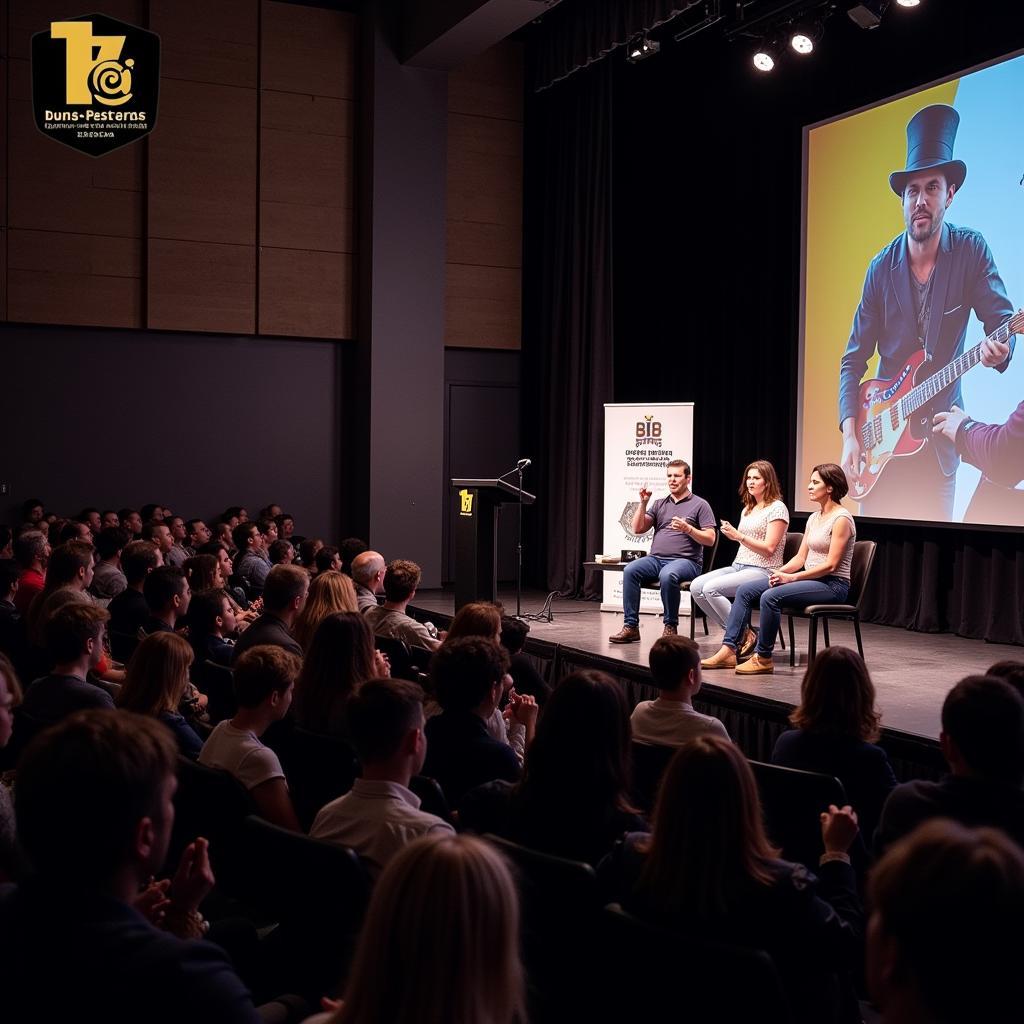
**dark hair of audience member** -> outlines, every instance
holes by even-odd
[[[62,545],[74,541],[92,542],[92,534],[87,524],[74,520],[64,522],[57,534],[57,538],[58,544]]]
[[[501,632],[501,614],[497,605],[489,602],[472,602],[463,606],[454,616],[447,633],[447,641],[467,636],[483,637],[498,642]]]
[[[593,823],[608,819],[617,811],[634,812],[630,799],[630,735],[629,712],[621,688],[605,673],[594,670],[580,670],[565,677],[548,698],[537,724],[535,737],[526,754],[523,779],[518,788],[518,797],[527,808],[547,807],[552,814],[561,807],[563,816]]]
[[[344,718],[344,707],[350,696],[364,683],[375,675],[373,635],[363,615],[357,612],[340,612],[329,615],[321,621],[307,650],[293,700],[293,716],[301,726],[316,731],[332,733]]]
[[[422,688],[410,681],[394,679],[371,679],[352,695],[347,705],[347,722],[350,739],[360,762],[375,764],[389,760],[397,754],[405,738],[413,728],[422,727],[424,694]]]
[[[160,631],[145,637],[135,650],[128,664],[125,679],[117,701],[119,707],[152,717],[158,717],[162,711],[176,712],[189,684],[189,669],[194,659],[192,648],[184,638],[172,632]]]
[[[1024,661],[1018,660],[1002,660],[991,665],[985,674],[1003,679],[1015,688],[1024,699]]]
[[[245,650],[234,664],[233,682],[236,699],[239,706],[250,709],[258,707],[272,692],[282,693],[295,683],[302,665],[301,658],[277,645],[258,645]]]
[[[193,592],[213,589],[216,584],[216,575],[218,564],[217,558],[212,554],[198,554],[185,560],[182,567],[191,588]]]
[[[503,616],[501,620],[501,643],[511,655],[517,654],[524,649],[530,629],[529,623],[509,616]]]
[[[232,542],[235,547],[241,554],[250,548],[250,539],[258,532],[255,524],[251,522],[248,521],[240,523],[233,528],[231,532]]]
[[[263,599],[265,611],[280,612],[286,610],[293,601],[302,596],[309,584],[308,576],[299,566],[279,565],[273,567],[268,574],[264,586]]]
[[[306,604],[297,617],[292,630],[293,635],[304,651],[308,651],[320,624],[329,616],[339,612],[358,612],[358,603],[353,582],[349,577],[335,569],[317,574],[310,583]]]
[[[1018,1019],[1021,959],[1024,952],[1020,923],[1024,915],[1024,852],[1002,832],[993,828],[972,829],[947,819],[932,819],[892,846],[873,869],[869,882],[869,901],[873,908],[867,957],[869,986],[884,1015],[886,990],[890,985],[911,993],[921,1016],[913,1018],[944,1024],[959,1024],[966,1021],[992,1022]]]
[[[110,615],[106,610],[96,605],[76,600],[72,600],[56,610],[43,625],[43,636],[47,651],[58,664],[74,660],[82,653],[89,639],[97,640]]]
[[[771,885],[773,878],[768,863],[779,856],[766,837],[756,783],[746,758],[733,743],[718,737],[700,735],[680,748],[669,763],[658,793],[650,837],[641,847],[647,854],[638,885],[638,894],[660,913],[670,916],[684,913],[698,919],[724,914],[743,900],[749,884]]]
[[[508,671],[509,661],[507,652],[493,641],[478,637],[463,637],[443,643],[431,659],[430,674],[432,691],[445,711],[470,711],[478,707],[489,695],[494,685],[500,683]]]
[[[299,543],[299,555],[302,566],[315,572],[316,568],[315,556],[323,546],[323,541],[319,538],[307,538]]]
[[[858,653],[848,648],[835,646],[820,651],[805,672],[801,685],[801,700],[790,716],[790,722],[795,728],[840,737],[848,737],[871,743],[878,741],[880,716],[875,706],[876,691],[865,663]]]
[[[42,500],[31,496],[21,503],[21,520],[25,522],[34,521],[42,516],[44,509],[44,504]],[[33,514],[38,508],[39,513],[38,517]]]
[[[156,545],[149,541],[132,541],[123,550],[121,558],[121,567],[129,585],[136,584],[144,580],[148,573],[157,567],[160,556]]]
[[[340,1010],[332,1020],[338,1024],[420,1024],[425,1021],[500,1024],[523,1024],[526,1019],[524,977],[519,955],[519,915],[517,890],[502,854],[482,840],[467,835],[433,834],[414,840],[391,860],[375,885]]]
[[[294,527],[294,518],[292,514],[288,512],[283,512],[274,517],[279,532],[279,536],[283,535],[286,522],[291,521]],[[284,539],[289,539],[285,537]]]
[[[143,595],[149,608],[155,612],[159,612],[168,607],[175,596],[183,595],[187,585],[184,570],[170,566],[163,566],[155,569],[146,576],[143,586]]]
[[[129,507],[123,507],[118,512],[118,516],[120,523],[124,524],[125,519],[133,515],[137,514],[137,510]]]
[[[946,696],[941,713],[942,733],[954,746],[972,773],[986,780],[1018,787],[1024,779],[1024,702],[1014,687],[1003,679],[981,675],[973,675],[965,678],[955,685]]]
[[[278,539],[271,543],[268,549],[268,556],[272,564],[292,564],[294,557],[294,547],[290,541]]]
[[[73,540],[63,544],[53,550],[48,563],[45,584],[42,592],[33,603],[33,608],[38,609],[55,590],[73,583],[79,576],[81,570],[88,570],[93,563],[95,551],[91,543],[80,540]]]
[[[131,535],[126,529],[119,527],[103,527],[95,538],[95,546],[98,557],[102,560],[109,559],[122,552],[131,540]]]
[[[20,570],[17,563],[14,559],[0,559],[0,600],[2,600],[11,590],[15,582],[19,580],[20,576]]]
[[[649,655],[649,667],[654,685],[661,690],[671,690],[679,686],[693,669],[699,669],[701,657],[698,646],[690,638],[677,636],[664,636],[657,639],[651,648]]]
[[[143,521],[147,525],[154,521],[163,522],[163,509],[161,505],[156,503],[151,503],[143,506],[140,510],[140,515]]]
[[[347,575],[351,575],[351,565],[356,556],[368,550],[368,546],[366,542],[360,538],[354,537],[350,537],[343,540],[339,546],[338,551],[341,564],[341,571]]]
[[[314,561],[319,575],[339,568],[333,565],[334,560],[339,554],[338,548],[328,545],[324,545],[315,553]]]
[[[161,820],[163,788],[175,772],[179,749],[166,726],[152,719],[126,711],[94,710],[77,712],[32,739],[19,762],[16,808],[19,840],[37,872],[71,892],[96,890],[121,867],[140,821],[146,817]]]
[[[210,588],[193,593],[188,608],[189,632],[189,641],[197,650],[201,646],[196,642],[211,636],[216,626],[216,619],[223,614],[225,601],[230,599],[223,588]]]
[[[415,592],[419,585],[421,577],[421,568],[415,563],[409,560],[395,559],[386,567],[383,584],[386,601],[397,603],[407,599]]]

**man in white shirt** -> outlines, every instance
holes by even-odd
[[[695,711],[692,702],[701,685],[700,653],[697,644],[685,637],[670,635],[659,638],[650,649],[649,662],[653,683],[662,692],[656,700],[638,703],[631,717],[632,738],[635,742],[660,746],[679,746],[701,735],[716,735],[728,740],[728,732],[719,719]]]
[[[408,789],[410,779],[421,770],[426,752],[422,688],[409,682],[389,679],[368,681],[348,703],[347,714],[350,734],[363,771],[349,793],[329,803],[319,811],[310,833],[311,837],[353,848],[364,861],[375,878],[391,858],[408,843],[429,832],[454,832],[451,825],[437,816],[421,811],[419,798]]]

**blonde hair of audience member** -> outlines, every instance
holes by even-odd
[[[456,613],[447,632],[446,641],[468,636],[477,636],[491,639],[500,644],[501,630],[501,612],[497,605],[489,602],[473,602],[464,606]]]
[[[194,654],[188,642],[176,633],[161,631],[148,636],[140,642],[129,662],[123,688],[117,700],[118,706],[127,710],[154,717],[165,711],[176,712],[189,684],[189,669],[194,659]]]
[[[296,722],[305,728],[324,733],[343,731],[344,706],[348,699],[365,682],[371,678],[389,676],[388,666],[374,646],[373,634],[364,616],[354,610],[329,614],[319,625],[308,648],[296,686],[293,711]]]
[[[426,1021],[453,1024],[517,1024],[526,1020],[523,971],[519,956],[519,901],[509,868],[496,849],[473,836],[432,834],[412,842],[390,862],[375,885],[343,1003],[333,1020],[342,1024],[420,1024]]]
[[[651,837],[646,842],[646,858],[638,887],[652,903],[670,914],[685,913],[702,919],[726,913],[742,895],[745,884],[771,885],[774,877],[767,864],[780,855],[766,837],[756,783],[746,758],[734,744],[718,737],[701,736],[683,745],[670,761],[658,792]]]
[[[836,646],[823,649],[807,668],[801,684],[801,701],[789,717],[794,727],[811,732],[854,738],[869,743],[876,742],[880,734],[879,725],[881,718],[875,707],[876,692],[866,665],[858,653],[850,649]]]
[[[338,571],[332,570],[317,574],[311,582],[305,607],[297,618],[292,631],[295,638],[304,650],[309,650],[318,628],[327,617],[338,612],[358,612],[358,603],[353,583],[349,577]]]

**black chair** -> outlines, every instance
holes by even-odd
[[[209,839],[211,863],[219,885],[229,880],[239,860],[239,837],[242,821],[255,811],[255,806],[246,788],[228,772],[208,767],[182,756],[178,758],[177,787],[174,798],[175,818],[167,861],[167,871],[174,873],[182,850],[198,836]]]
[[[876,553],[876,543],[872,541],[855,541],[851,566],[851,582],[846,603],[814,604],[801,608],[783,605],[780,611],[787,616],[790,641],[790,665],[796,665],[794,618],[805,618],[810,619],[808,651],[808,663],[812,662],[817,652],[817,630],[819,619],[822,623],[825,646],[830,646],[829,619],[852,620],[859,654],[863,658],[864,654],[860,626],[860,603],[868,581]]]
[[[731,1024],[791,1024],[791,1009],[772,958],[765,951],[707,941],[650,925],[613,904],[604,909],[600,923],[604,1004],[603,1020],[672,1020],[702,1024],[713,1021]]]
[[[409,788],[421,801],[420,809],[426,813],[430,813],[454,825],[450,807],[441,787],[436,779],[421,775],[414,775],[410,781]]]
[[[350,744],[342,738],[305,729],[293,724],[276,747],[287,779],[292,801],[301,824],[308,830],[320,809],[329,802],[348,792],[359,773],[359,765],[354,751]]]
[[[295,992],[315,1003],[325,993],[337,993],[346,973],[369,899],[370,879],[361,860],[351,849],[284,829],[253,815],[243,820],[240,833],[245,855],[227,888],[228,894],[256,913],[257,918],[277,924],[266,941],[270,944],[264,961],[280,973],[277,990]]]
[[[111,656],[120,662],[127,664],[140,641],[137,633],[131,633],[108,630],[107,634]]]
[[[797,862],[815,870],[823,850],[819,816],[831,804],[841,807],[849,802],[841,781],[832,776],[755,761],[749,761],[757,783],[768,834],[774,843],[781,848],[784,859]]]
[[[421,674],[415,667],[408,647],[403,640],[394,637],[374,636],[374,642],[375,648],[388,657],[392,678],[399,678],[417,682],[421,681]]]
[[[595,1015],[603,999],[600,985],[594,985],[594,964],[599,953],[596,934],[601,910],[596,874],[591,865],[549,855],[489,834],[484,837],[499,848],[514,865],[522,915],[523,956],[530,987],[530,1021],[550,1021],[583,1020]]]
[[[208,697],[207,712],[213,724],[232,717],[237,712],[237,703],[234,691],[232,668],[207,660],[196,660],[192,665],[191,678],[196,687]]]
[[[642,811],[649,811],[653,809],[660,781],[672,757],[677,751],[677,747],[640,743],[633,741],[630,745],[632,768],[632,787],[634,800]]]

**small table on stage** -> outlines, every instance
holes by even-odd
[[[455,536],[455,611],[474,601],[497,602],[497,539],[498,509],[505,504],[534,504],[535,496],[502,479],[462,479],[452,478],[451,484],[456,513]]]

